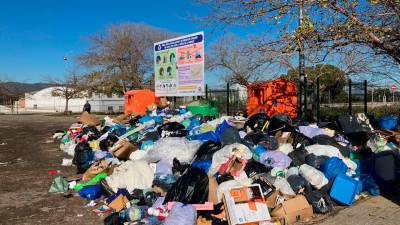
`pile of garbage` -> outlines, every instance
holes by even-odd
[[[378,195],[390,187],[394,188],[396,180],[396,164],[399,158],[400,134],[393,131],[373,128],[365,114],[345,115],[334,122],[317,125],[292,120],[288,115],[278,114],[271,117],[261,113],[248,118],[226,116],[215,118],[194,115],[183,107],[177,110],[153,108],[144,116],[123,115],[115,118],[106,117],[102,120],[93,115],[85,113],[67,131],[54,134],[60,141],[60,148],[73,159],[63,159],[63,165],[76,165],[78,175],[73,178],[56,177],[49,191],[62,193],[76,191],[81,197],[90,201],[89,205],[97,205],[93,212],[105,216],[104,224],[163,224],[167,225],[222,224],[292,224],[298,221],[308,221],[316,214],[330,213],[337,205],[350,206],[365,195]]]

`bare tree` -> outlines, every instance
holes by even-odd
[[[299,43],[304,43],[304,50],[308,51],[308,62],[317,64],[325,61],[329,55],[337,55],[351,45],[357,45],[359,49],[367,50],[370,55],[375,55],[375,59],[384,60],[388,63],[400,65],[400,3],[396,0],[380,0],[362,1],[354,0],[350,1],[342,0],[335,1],[321,0],[312,1],[300,0],[277,1],[273,0],[196,0],[210,8],[209,15],[200,18],[204,26],[210,26],[214,29],[225,29],[233,25],[250,26],[257,24],[265,30],[252,38],[253,45],[253,51],[258,51],[263,58],[276,59],[296,53],[303,46]],[[304,17],[301,26],[299,26],[299,8],[304,10]],[[361,63],[366,62],[362,57],[357,59]],[[393,73],[385,77],[393,78]]]
[[[88,75],[89,81],[96,84],[96,86],[102,88],[97,91],[125,92],[130,89],[142,87],[147,79],[153,71],[153,44],[158,41],[171,37],[172,33],[142,24],[134,24],[126,23],[107,27],[106,31],[101,33],[90,36],[87,38],[89,42],[90,46],[86,53],[80,54],[77,58],[80,63],[87,67],[96,70]]]
[[[68,113],[69,109],[68,110],[70,100],[76,98],[82,98],[86,96],[87,94],[87,89],[85,85],[82,81],[82,77],[74,73],[70,73],[72,74],[67,75],[63,78],[59,79],[55,78],[47,78],[47,82],[53,85],[54,86],[52,90],[52,96],[54,96],[61,97],[65,99],[65,106],[64,113]]]
[[[222,37],[211,45],[209,55],[206,59],[206,64],[208,69],[220,72],[224,74],[223,79],[225,82],[237,83],[245,86],[252,82],[256,81],[261,78],[265,71],[271,63],[271,60],[265,60],[261,57],[253,52],[249,51],[251,43],[244,40],[232,34]]]

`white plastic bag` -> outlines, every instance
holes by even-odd
[[[338,148],[335,147],[330,145],[322,145],[316,144],[305,147],[306,151],[311,154],[311,153],[317,156],[321,156],[322,155],[330,157],[337,157],[340,159],[344,158],[343,157]]]
[[[287,195],[294,196],[296,195],[294,191],[293,190],[290,185],[285,178],[279,177],[278,176],[275,180],[274,184],[273,182],[274,187],[278,190],[283,194]]]
[[[201,142],[196,140],[194,141],[189,141],[183,137],[169,137],[163,138],[158,140],[154,145],[152,149],[150,149],[147,153],[146,159],[150,162],[156,162],[162,159],[171,166],[173,165],[173,159],[176,158],[182,163],[190,163],[201,144]]]
[[[282,143],[284,144],[280,144],[278,150],[286,154],[288,154],[294,150],[292,144],[286,143]]]
[[[105,178],[106,181],[110,188],[116,193],[118,190],[118,188],[126,188],[130,194],[135,189],[144,189],[151,188],[154,177],[154,172],[146,161],[131,161],[129,160],[114,169],[113,174]]]
[[[300,166],[299,170],[299,174],[307,180],[311,185],[317,189],[319,189],[326,185],[329,181],[328,180],[322,172],[318,170],[313,167],[306,164],[304,164]]]

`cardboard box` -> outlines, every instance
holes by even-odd
[[[313,216],[313,212],[312,207],[307,201],[305,197],[301,195],[299,195],[294,198],[288,200],[282,203],[282,205],[278,206],[272,211],[271,215],[274,217],[280,218],[284,218],[285,220],[285,224],[292,224],[296,222],[305,220],[309,219]]]
[[[280,193],[278,192],[280,191],[273,191],[272,193],[267,196],[265,200],[268,207],[271,208],[275,208],[276,204],[276,199]]]
[[[79,123],[80,122],[83,124],[91,126],[95,126],[100,125],[100,120],[97,116],[90,114],[86,111],[82,113],[79,119]]]
[[[257,224],[262,224],[270,220],[271,218],[269,214],[268,207],[265,202],[264,197],[262,193],[260,185],[257,184],[248,186],[232,188],[224,192],[224,201],[227,217],[228,222],[230,225]]]

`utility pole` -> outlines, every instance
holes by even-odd
[[[305,115],[307,108],[307,78],[305,72],[305,61],[304,48],[303,29],[304,7],[304,0],[300,0],[299,5],[299,29],[300,33],[299,46],[299,84],[300,100],[299,111],[301,120],[302,119],[306,116]]]

